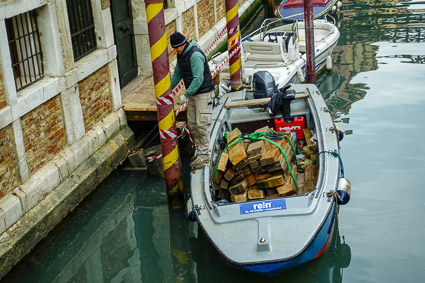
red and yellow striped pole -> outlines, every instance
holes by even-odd
[[[169,208],[183,208],[183,198],[181,168],[177,144],[177,135],[174,110],[172,100],[168,99],[172,93],[171,86],[171,79],[169,71],[169,61],[167,49],[167,39],[165,31],[166,26],[165,22],[163,4],[163,0],[145,0],[151,56],[155,89],[155,93],[157,101],[171,101],[168,103],[157,103],[157,114],[161,139],[161,144],[164,170]],[[162,100],[159,98],[167,98]]]
[[[229,59],[231,86],[232,90],[239,90],[242,86],[242,71],[241,64],[240,47],[239,49],[240,41],[239,19],[238,12],[238,0],[225,0],[226,10],[227,31],[228,39],[228,55],[232,54],[237,49],[236,53]]]

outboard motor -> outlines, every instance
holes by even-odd
[[[254,98],[257,99],[266,98],[270,97],[274,94],[277,93],[277,89],[274,78],[269,71],[259,71],[253,74],[253,88]]]

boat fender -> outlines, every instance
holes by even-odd
[[[335,14],[337,10],[337,6],[335,5],[333,6],[332,6],[331,10],[331,14],[334,15]]]
[[[340,123],[334,123],[335,128],[337,129],[337,134],[339,142],[340,141],[342,141],[344,137],[344,133],[340,125],[338,124]]]
[[[297,75],[299,79],[300,82],[304,82],[305,78],[303,72],[301,68],[298,68],[297,71]]]
[[[336,4],[338,9],[340,9],[342,6],[342,2],[340,1],[338,1],[337,4]]]
[[[339,205],[344,205],[348,203],[350,199],[351,191],[351,184],[349,180],[345,178],[341,178],[338,180],[337,195],[337,201]]]
[[[326,68],[328,71],[332,70],[332,59],[330,55],[329,54],[326,58]]]
[[[196,222],[196,211],[193,207],[192,201],[190,197],[186,202],[187,215],[189,220],[193,222]]]

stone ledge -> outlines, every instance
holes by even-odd
[[[4,233],[0,235],[0,272],[0,279],[28,253],[89,194],[120,164],[126,159],[129,148],[133,147],[134,143],[134,135],[128,126],[123,126],[118,130],[116,135],[84,162],[67,178],[48,195],[39,202]]]

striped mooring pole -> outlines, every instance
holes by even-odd
[[[159,126],[163,162],[163,166],[166,184],[168,202],[169,208],[183,208],[183,194],[181,168],[177,143],[177,135],[175,119],[174,107],[173,103],[165,104],[161,104],[157,103],[157,114]],[[165,29],[166,28],[164,15],[163,0],[145,0],[148,28],[152,66],[156,98],[168,98],[172,92],[171,87],[171,79],[169,69],[169,61],[167,49],[167,39]]]
[[[225,0],[226,12],[227,29],[228,41],[228,54],[232,54],[233,51],[237,48],[239,48],[240,42],[239,18],[238,13],[238,0]],[[239,90],[242,86],[242,74],[241,63],[240,48],[229,61],[230,68],[231,90]]]
[[[313,0],[304,0],[304,6],[305,32],[306,46],[307,68],[307,79],[309,83],[316,84],[315,63],[314,37],[314,33],[313,10]]]

